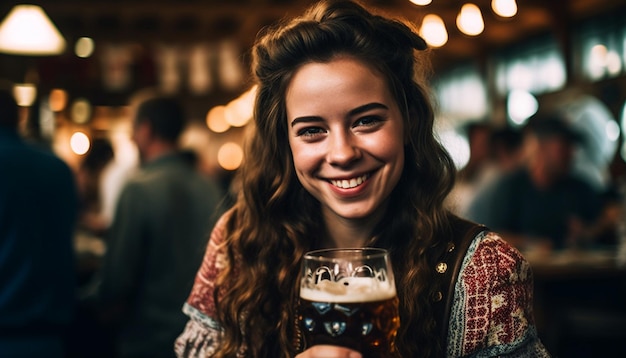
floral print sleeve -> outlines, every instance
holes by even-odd
[[[226,260],[223,245],[224,239],[225,215],[218,222],[212,232],[202,264],[196,276],[193,288],[183,308],[183,312],[190,317],[185,329],[175,342],[175,347],[176,356],[180,358],[210,357],[214,354],[220,343],[221,337],[221,328],[218,322],[214,319],[215,315],[214,289],[216,280],[221,269],[225,268]]]
[[[447,349],[447,357],[550,357],[538,338],[533,317],[533,277],[529,264],[519,252],[494,233],[486,231],[477,236],[471,244],[465,257],[455,287],[455,294],[451,313]]]

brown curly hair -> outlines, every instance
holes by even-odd
[[[310,8],[304,15],[265,30],[259,36],[253,50],[253,69],[257,86],[254,121],[246,148],[246,159],[238,174],[242,186],[227,225],[227,254],[232,265],[223,272],[215,294],[219,320],[224,328],[224,338],[218,356],[229,357],[242,352],[251,357],[290,357],[298,353],[297,340],[296,307],[301,259],[306,251],[315,248],[324,229],[319,202],[306,192],[296,177],[289,144],[285,102],[285,92],[294,73],[304,64],[312,62],[327,62],[339,55],[349,55],[371,66],[383,74],[394,97],[402,111],[405,131],[405,160],[402,177],[391,195],[392,204],[375,231],[370,246],[385,247],[391,251],[400,302],[401,326],[395,342],[403,357],[440,355],[443,348],[437,338],[431,306],[433,270],[429,258],[449,231],[448,217],[442,203],[454,184],[455,169],[452,160],[433,134],[434,110],[425,83],[430,70],[424,40],[408,25],[400,21],[376,15],[353,1],[324,1]]]

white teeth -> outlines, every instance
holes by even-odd
[[[344,188],[344,189],[357,187],[357,186],[362,184],[362,183],[368,179],[369,175],[370,174],[365,174],[365,175],[347,180],[348,179],[342,180],[330,180],[331,184],[340,188]]]

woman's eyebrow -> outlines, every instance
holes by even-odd
[[[292,127],[299,123],[308,123],[321,122],[323,121],[321,117],[317,116],[301,116],[303,117],[298,117],[294,119],[290,122]]]
[[[355,115],[374,109],[389,109],[386,105],[376,102],[372,102],[374,103],[370,103],[363,105],[351,110],[348,114],[352,116]]]

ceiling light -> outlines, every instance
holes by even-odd
[[[433,1],[431,0],[408,0],[413,4],[423,6],[428,5]]]
[[[438,15],[429,14],[424,17],[420,30],[420,34],[428,44],[433,47],[441,47],[447,42],[448,38],[448,34],[443,21]]]
[[[494,12],[498,15],[502,17],[512,17],[516,15],[518,8],[515,0],[492,0],[491,6]]]
[[[484,23],[480,9],[475,4],[469,3],[465,3],[462,7],[456,22],[458,27],[463,33],[467,35],[474,36],[480,34],[484,29]]]
[[[61,54],[65,48],[65,40],[54,25],[47,16],[41,7],[34,5],[16,5],[9,13],[0,26],[0,52],[22,55],[54,55]]]

